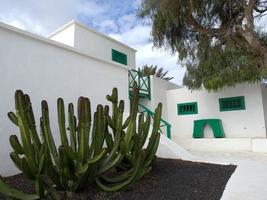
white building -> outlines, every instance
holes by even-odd
[[[9,120],[6,114],[14,109],[14,90],[21,89],[31,96],[36,119],[40,116],[40,104],[43,99],[47,99],[51,111],[56,110],[56,99],[61,96],[67,103],[72,102],[76,103],[78,97],[82,95],[89,97],[93,108],[98,104],[107,104],[105,96],[110,93],[113,87],[117,87],[119,91],[119,97],[126,101],[126,112],[129,112],[129,92],[133,81],[137,81],[141,90],[140,109],[152,115],[158,102],[163,102],[162,133],[172,137],[173,141],[188,149],[202,150],[259,151],[267,152],[266,127],[267,96],[266,89],[259,84],[247,85],[249,84],[240,85],[235,88],[228,88],[216,93],[209,93],[204,90],[193,92],[174,84],[152,76],[144,77],[135,71],[135,50],[103,34],[97,32],[79,23],[72,21],[56,31],[47,38],[41,37],[5,24],[0,23],[0,90],[1,94],[0,113],[0,131],[1,137],[0,144],[1,148],[0,157],[4,162],[0,161],[0,174],[9,174],[14,172],[13,165],[8,157],[11,149],[8,143],[10,134],[18,133],[17,129]],[[208,125],[204,132],[204,138],[198,139],[193,138],[194,119],[220,119],[225,133],[225,138],[214,138],[211,130]],[[220,111],[220,103],[225,98],[232,98],[239,97],[242,109],[229,109],[229,111]],[[51,112],[52,131],[57,133],[57,118],[55,112]],[[167,140],[168,146],[165,151],[173,151],[172,145]]]

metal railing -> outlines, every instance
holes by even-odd
[[[164,120],[162,118],[160,121],[160,133],[164,134],[165,135],[170,139],[171,139],[171,124],[170,124]],[[139,112],[147,113],[147,114],[151,116],[152,119],[154,119],[155,113],[150,110],[144,106],[140,104],[137,106],[139,106],[138,108]],[[153,121],[152,122],[153,124]]]
[[[129,95],[131,94],[134,83],[135,81],[139,90],[139,97],[151,99],[151,90],[150,77],[149,75],[145,75],[141,72],[136,70],[131,70],[128,72],[129,90]]]

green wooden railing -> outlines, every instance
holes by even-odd
[[[151,89],[150,76],[146,75],[145,76],[142,72],[135,70],[131,70],[128,72],[129,90],[129,97],[131,100],[131,96],[134,83],[136,82],[137,86],[139,90],[139,97],[144,98],[151,100]],[[160,128],[160,133],[164,134],[165,135],[169,138],[171,138],[171,125],[167,122],[165,120],[161,119]],[[152,120],[154,119],[155,114],[150,110],[144,106],[140,104],[139,103],[138,111],[146,113],[151,116]]]
[[[171,139],[171,124],[170,124],[164,120],[162,119],[161,118],[160,129],[160,133],[161,133],[165,135],[170,139]],[[139,105],[138,109],[140,113],[141,112],[146,113],[151,116],[152,119],[154,119],[155,114],[150,110],[144,106],[140,104]]]
[[[129,90],[129,97],[131,94],[134,82],[136,82],[137,86],[139,90],[139,97],[144,98],[148,98],[150,101],[151,97],[151,89],[150,80],[150,76],[146,75],[145,76],[142,72],[135,70],[131,70],[128,72]]]

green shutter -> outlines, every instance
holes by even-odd
[[[112,49],[112,60],[119,63],[126,65],[127,65],[127,55],[123,53],[116,50]]]
[[[180,115],[185,115],[198,114],[198,109],[197,102],[190,102],[188,103],[183,103],[177,104],[177,114]]]
[[[225,111],[244,110],[245,110],[245,100],[244,96],[236,96],[238,97],[221,98],[219,100],[220,111],[222,112]]]

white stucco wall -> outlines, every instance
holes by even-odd
[[[172,139],[177,141],[181,138],[192,138],[193,130],[193,121],[199,119],[218,118],[222,120],[223,127],[225,132],[226,138],[253,138],[257,137],[262,138],[266,138],[266,133],[262,99],[261,90],[261,84],[242,84],[244,85],[239,85],[234,88],[226,88],[218,92],[209,92],[205,90],[193,91],[192,92],[185,88],[167,91],[168,116],[168,120],[172,125]],[[220,112],[219,107],[219,98],[232,97],[235,96],[244,96],[246,109],[244,110]],[[188,102],[198,102],[198,114],[190,115],[177,115],[177,103],[186,103]],[[208,126],[204,131],[205,137],[208,135],[212,136],[211,130]]]
[[[261,88],[262,96],[263,106],[264,116],[265,122],[266,132],[267,134],[267,87],[266,85],[262,85]]]
[[[127,55],[127,67],[135,68],[135,55],[136,51],[130,47],[103,34],[95,31],[80,23],[75,21],[72,21],[62,27],[52,34],[49,38],[62,43],[72,46],[85,52],[88,54],[100,59],[110,62],[115,62],[113,63],[119,64],[119,63],[112,61],[112,49],[116,50]],[[69,36],[73,36],[72,39],[75,41],[70,41]],[[126,66],[121,64],[119,65]]]
[[[154,76],[150,76],[151,92],[151,100],[145,99],[140,99],[140,103],[148,108],[153,111],[154,111],[157,105],[161,102],[163,105],[162,114],[162,118],[167,121],[168,121],[167,108],[168,107],[167,102],[167,98],[166,98],[168,90],[180,88],[181,87],[173,83]]]
[[[58,30],[49,37],[49,39],[65,44],[70,46],[74,47],[75,33],[75,25],[76,24],[72,23],[65,26],[65,27]]]
[[[11,123],[7,117],[7,113],[14,110],[14,94],[15,90],[20,89],[29,94],[31,97],[37,123],[39,127],[40,107],[41,100],[46,99],[49,104],[51,119],[52,130],[56,137],[59,137],[57,128],[56,105],[57,97],[63,97],[66,103],[72,102],[76,104],[78,97],[82,95],[90,98],[92,107],[95,108],[97,104],[106,104],[105,95],[110,94],[113,87],[117,87],[119,91],[119,98],[126,100],[126,113],[129,109],[128,98],[128,68],[115,64],[99,60],[88,55],[84,52],[26,32],[17,29],[4,24],[0,23],[0,92],[0,133],[1,137],[0,144],[1,148],[0,155],[0,175],[7,175],[16,172],[9,157],[11,150],[9,143],[9,138],[10,134],[19,133],[18,129]]]

